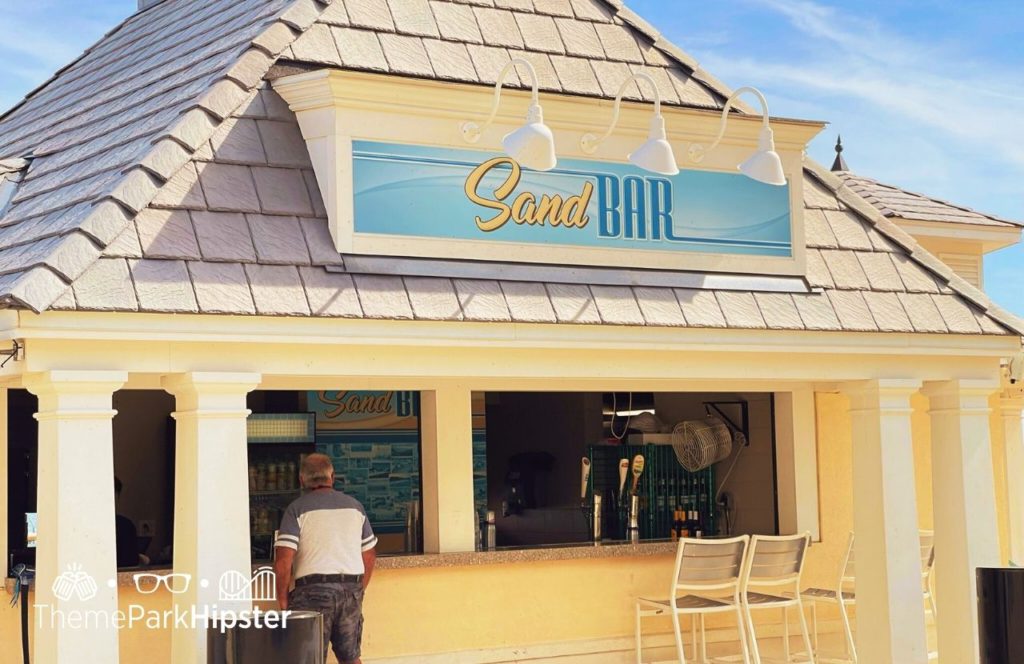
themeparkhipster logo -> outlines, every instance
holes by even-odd
[[[258,607],[248,608],[252,601],[276,601],[276,577],[271,567],[260,567],[250,576],[235,570],[224,572],[218,580],[218,600],[228,605],[208,604],[185,606],[176,603],[170,610],[157,610],[135,603],[112,611],[89,608],[88,603],[97,596],[99,589],[95,579],[78,564],[72,564],[52,582],[51,590],[61,606],[40,603],[35,605],[37,626],[55,629],[105,629],[112,626],[117,629],[141,626],[151,629],[217,629],[222,633],[235,628],[279,629],[286,628],[291,611],[264,611]],[[162,588],[174,595],[188,593],[193,579],[190,574],[140,572],[132,575],[134,587],[141,595],[150,595]],[[209,588],[209,579],[199,579],[199,587]],[[109,589],[117,586],[117,579],[109,579],[106,584]],[[232,608],[231,603],[245,603],[244,608]]]

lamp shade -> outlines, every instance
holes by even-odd
[[[670,176],[678,174],[679,170],[671,144],[667,141],[663,116],[657,115],[652,118],[648,140],[628,156],[629,161],[640,168],[656,173]]]
[[[781,160],[775,149],[772,131],[770,127],[764,127],[759,137],[758,151],[739,165],[740,172],[754,180],[772,185],[781,186],[787,184]]]
[[[526,124],[505,136],[502,143],[507,154],[513,158],[521,165],[537,171],[547,171],[553,169],[557,163],[553,135],[550,129],[544,124],[542,112],[539,105],[532,105],[528,111]]]

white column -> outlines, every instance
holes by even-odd
[[[36,621],[33,660],[39,664],[69,664],[81,661],[85,653],[90,661],[118,663],[118,633],[112,624],[76,628],[60,620],[89,612],[113,618],[117,608],[115,514],[113,461],[112,394],[128,379],[125,372],[87,371],[51,371],[25,375],[24,386],[38,397],[38,472],[37,493],[38,528],[35,603],[32,619]]]
[[[951,380],[925,384],[925,394],[929,397],[932,435],[932,473],[936,558],[936,584],[938,649],[942,663],[968,664],[979,661],[979,639],[977,623],[976,568],[1000,565],[989,421],[990,414],[989,397],[996,390],[993,384]]]
[[[187,373],[164,376],[163,387],[177,398],[174,416],[176,424],[174,536],[174,572],[191,575],[188,592],[173,595],[174,608],[183,612],[214,605],[239,611],[250,607],[251,603],[219,600],[219,583],[223,574],[240,572],[247,580],[251,574],[247,462],[246,395],[259,384],[260,375],[247,373]],[[175,628],[172,637],[172,663],[177,664],[206,664],[206,635],[204,630]]]
[[[429,553],[474,551],[475,545],[473,485],[471,391],[462,385],[447,385],[436,390],[421,392],[421,450],[424,550]]]
[[[874,664],[923,664],[928,660],[919,550],[910,400],[921,384],[914,381],[883,380],[858,383],[844,390],[849,396],[852,427],[853,513],[855,528],[857,651],[859,661]]]
[[[1022,411],[1024,411],[1024,394],[1015,394],[1005,393],[1000,399],[999,408],[1002,422],[1004,441],[1005,480],[1006,484],[1008,509],[1009,559],[1018,566],[1024,565],[1024,432],[1022,432]]]
[[[812,389],[802,389],[791,392],[780,392],[775,394],[775,418],[779,527],[782,534],[810,532],[814,541],[820,540],[818,482],[817,477],[815,395]]]

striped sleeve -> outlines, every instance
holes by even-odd
[[[373,532],[370,522],[364,512],[363,520],[361,550],[365,552],[375,547],[377,543],[377,538]]]
[[[297,551],[299,542],[300,528],[294,504],[287,507],[282,517],[276,541],[275,542],[275,547],[288,548]]]

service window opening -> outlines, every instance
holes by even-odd
[[[489,530],[496,547],[520,547],[579,543],[591,541],[668,540],[680,535],[709,537],[745,534],[778,534],[775,461],[774,398],[772,393],[614,392],[489,392],[474,395],[474,404],[483,403],[487,504],[479,515],[482,525],[479,546],[486,549]]]

